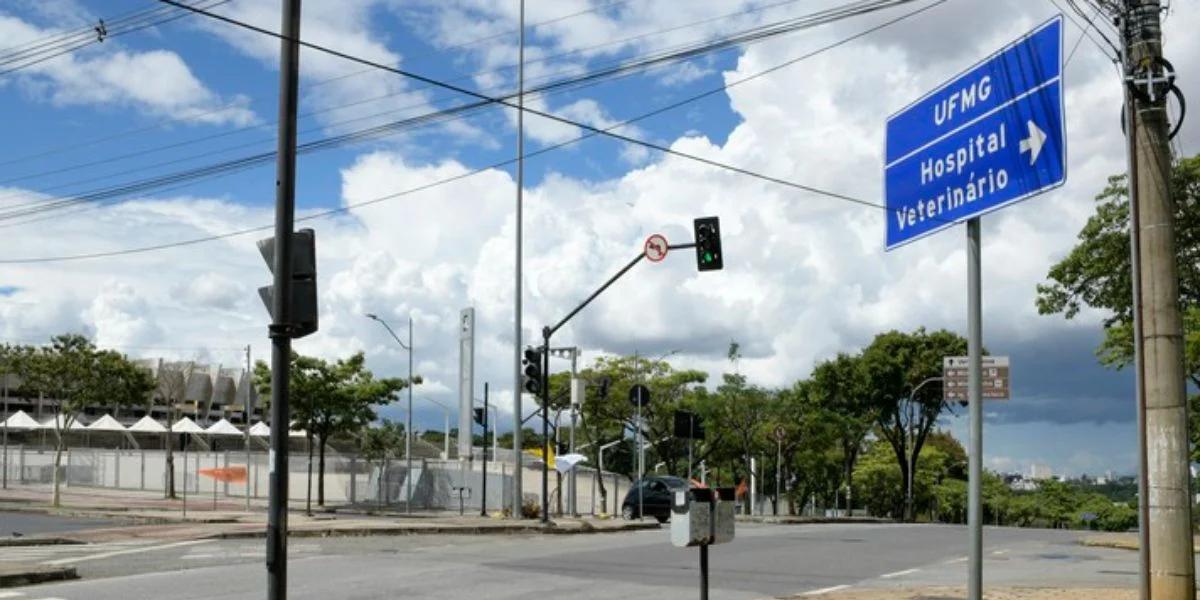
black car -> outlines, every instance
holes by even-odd
[[[655,517],[661,524],[667,522],[670,518],[673,495],[675,491],[688,489],[689,484],[684,478],[669,476],[651,476],[635,482],[625,497],[622,506],[622,515],[624,519],[631,520],[647,516]]]

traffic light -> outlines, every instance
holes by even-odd
[[[315,234],[313,230],[306,228],[293,233],[292,243],[291,296],[289,304],[289,323],[282,323],[290,326],[290,338],[301,338],[318,330],[318,313],[315,246]],[[275,262],[275,237],[259,240],[257,245],[270,270],[274,272]],[[273,285],[259,288],[259,293],[274,321],[273,306]]]
[[[532,347],[527,347],[524,352],[523,365],[524,376],[523,387],[526,392],[536,396],[540,394],[542,383],[542,375],[541,354],[539,350]]]
[[[474,420],[478,425],[486,427],[486,412],[484,408],[473,408],[474,416]]]
[[[705,438],[705,433],[702,418],[693,412],[682,410],[676,410],[674,413],[674,437],[682,439],[697,439],[701,440]]]
[[[603,400],[607,399],[611,382],[611,378],[606,376],[600,379],[599,382],[598,397]]]
[[[723,269],[719,223],[719,217],[712,216],[694,219],[694,234],[698,271],[704,271],[719,270]]]

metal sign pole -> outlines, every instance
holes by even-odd
[[[982,600],[982,509],[981,505],[983,464],[982,420],[983,416],[982,406],[981,349],[982,328],[981,317],[981,249],[979,216],[967,221],[968,292],[968,346],[969,368],[968,376],[970,428],[968,521],[970,534],[969,559],[968,600]]]
[[[700,600],[708,600],[709,582],[709,567],[708,544],[702,544],[699,549],[700,559]]]

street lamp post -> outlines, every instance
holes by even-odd
[[[598,451],[599,471],[599,475],[602,479],[604,471],[604,451],[622,442],[622,438],[600,446]],[[608,512],[607,494],[606,493],[605,504],[605,511]],[[613,514],[610,511],[609,514]]]
[[[386,322],[375,314],[367,313],[367,317],[380,323],[403,349],[408,352],[408,377],[407,420],[405,434],[406,471],[405,478],[406,498],[405,513],[411,513],[412,495],[412,446],[413,414],[412,410],[413,396],[413,347],[412,343],[413,323],[410,315],[408,321],[408,343],[405,345]]]
[[[915,508],[913,492],[913,483],[915,479],[915,468],[916,456],[914,424],[915,419],[913,412],[915,396],[919,390],[927,384],[936,381],[941,382],[943,377],[930,377],[921,382],[911,390],[908,399],[908,441],[909,453],[908,476],[906,493],[907,515],[910,520],[915,520]],[[848,507],[851,511],[853,507]]]

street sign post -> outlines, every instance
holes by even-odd
[[[1064,122],[1064,94],[1061,69],[1062,19],[1058,16],[887,119],[885,157],[886,243],[888,250],[1060,185],[1066,180],[1066,142]]]
[[[1010,371],[1010,361],[1008,356],[983,356],[981,360],[982,396],[984,400],[1008,400],[1011,396]],[[948,402],[953,401],[964,403],[968,402],[969,366],[969,357],[943,357],[943,399]]]
[[[970,419],[968,508],[969,552],[967,600],[982,600],[982,526],[983,420],[981,246],[981,215],[1061,185],[1066,180],[1066,145],[1062,69],[1063,23],[1061,14],[990,56],[888,118],[884,156],[885,246],[889,250],[965,221],[967,236],[968,357],[966,387]]]
[[[659,262],[665,259],[669,249],[669,245],[665,237],[660,234],[653,234],[647,238],[644,244],[644,253],[646,258],[652,262]]]

